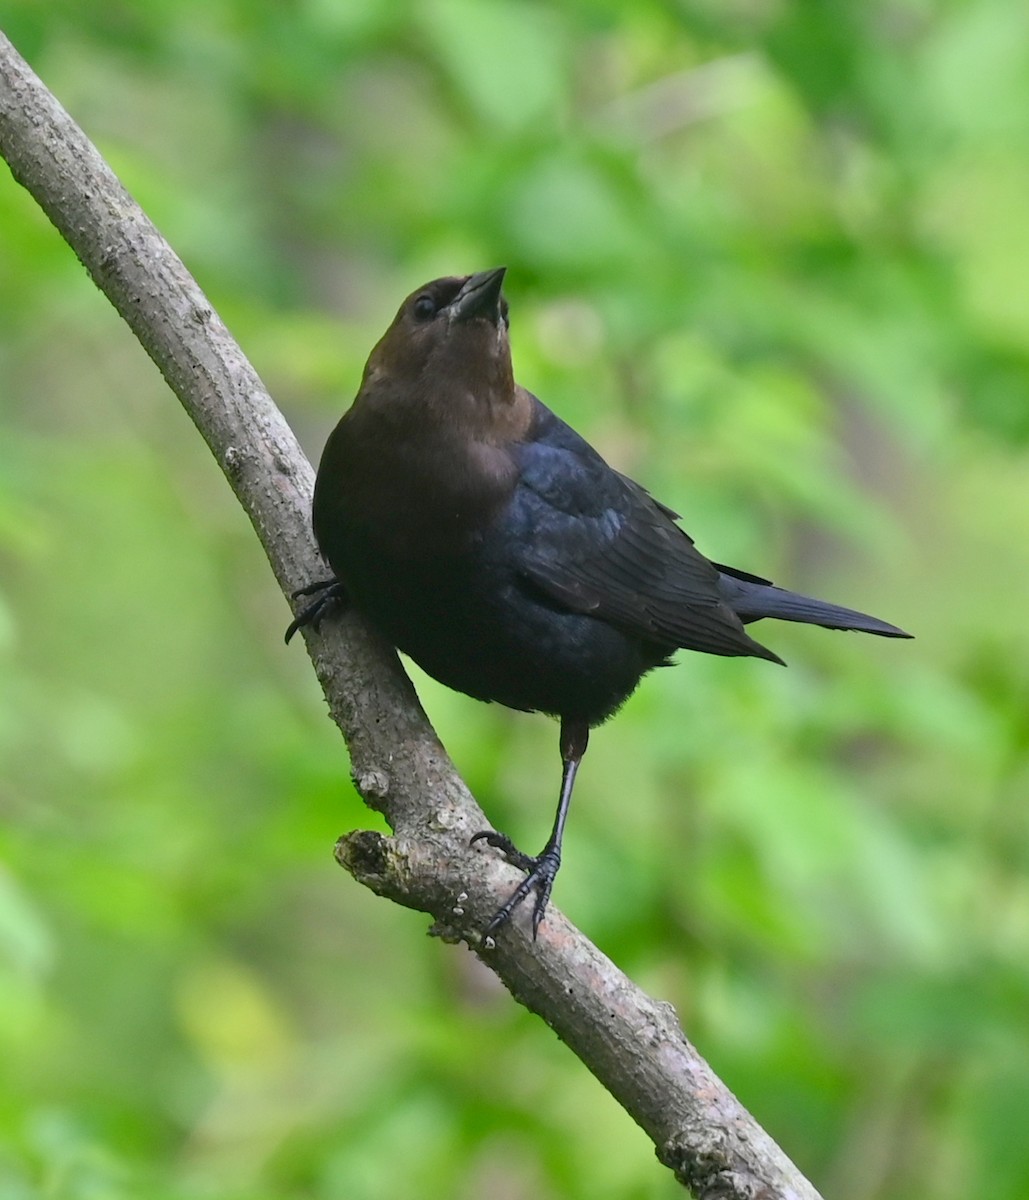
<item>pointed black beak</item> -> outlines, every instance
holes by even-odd
[[[450,320],[462,322],[478,317],[482,317],[499,326],[501,318],[500,298],[506,267],[501,267],[471,275],[449,307]]]

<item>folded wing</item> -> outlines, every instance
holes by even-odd
[[[550,599],[574,612],[591,615],[668,651],[680,647],[725,656],[754,656],[781,662],[775,654],[748,636],[739,617],[726,602],[718,569],[695,548],[690,538],[673,522],[670,511],[654,501],[643,488],[611,469],[589,445],[540,404],[534,439],[519,447],[519,485],[510,510],[520,572]]]

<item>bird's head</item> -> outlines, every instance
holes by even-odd
[[[366,398],[383,407],[390,405],[417,412],[410,415],[484,427],[493,421],[502,419],[508,406],[523,407],[517,403],[508,335],[508,304],[501,291],[506,268],[500,267],[468,276],[439,278],[418,288],[405,299],[393,321],[372,352],[366,366],[358,401],[362,403]]]

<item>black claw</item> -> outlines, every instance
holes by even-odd
[[[302,596],[314,595],[319,592],[325,591],[335,585],[338,581],[334,577],[324,580],[316,581],[295,590],[291,594],[291,598],[296,599]]]
[[[506,835],[490,830],[476,833],[470,840],[470,844],[474,844],[480,840],[501,851],[509,863],[528,874],[534,869],[538,860],[520,851]]]
[[[483,936],[489,937],[508,921],[514,911],[531,893],[535,893],[532,918],[533,941],[537,939],[539,926],[544,917],[554,883],[561,861],[560,851],[549,845],[537,858],[527,855],[517,849],[508,837],[494,831],[483,831],[473,836],[471,843],[481,840],[500,850],[508,861],[526,873],[526,877],[511,894],[486,925]]]
[[[334,578],[313,583],[296,590],[291,594],[293,599],[303,596],[316,595],[315,599],[301,610],[287,628],[284,641],[288,644],[296,632],[301,628],[308,625],[317,626],[328,610],[345,601],[347,597],[344,585]]]

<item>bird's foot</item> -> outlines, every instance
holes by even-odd
[[[531,893],[535,893],[532,918],[533,941],[536,941],[539,926],[543,918],[561,862],[560,850],[549,844],[538,857],[529,856],[517,849],[509,837],[493,831],[484,831],[472,836],[471,843],[483,841],[501,851],[510,863],[526,873],[526,877],[493,916],[484,929],[483,936],[489,937],[505,924],[515,910]]]
[[[284,639],[287,644],[298,630],[308,625],[316,626],[326,615],[328,610],[347,600],[346,588],[338,579],[332,578],[310,584],[293,592],[290,597],[294,599],[303,596],[315,595],[315,599],[301,610],[287,628]]]

